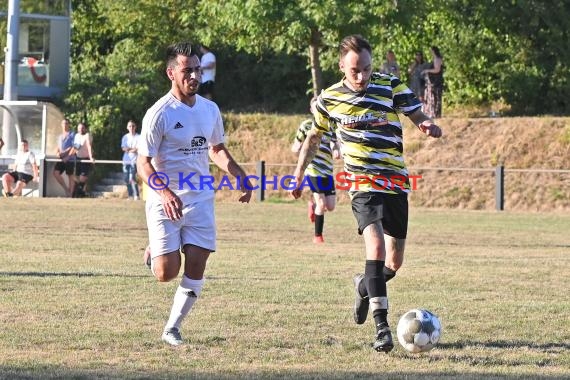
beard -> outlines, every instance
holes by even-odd
[[[184,81],[181,83],[176,83],[176,86],[180,94],[186,97],[191,97],[197,94],[199,89],[200,83],[199,81],[193,79],[188,81]]]

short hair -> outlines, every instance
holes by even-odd
[[[27,139],[23,139],[22,138],[21,143],[29,144],[28,140]]]
[[[359,53],[365,50],[372,54],[372,50],[370,45],[368,41],[360,35],[350,35],[342,39],[339,45],[339,52],[341,58],[345,56],[349,51],[353,51]]]
[[[193,56],[197,56],[198,55],[193,45],[189,42],[180,42],[175,44],[168,46],[166,53],[166,57],[167,67],[175,67],[177,64],[176,58],[180,55],[188,57]]]

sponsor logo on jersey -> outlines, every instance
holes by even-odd
[[[340,119],[340,124],[345,128],[356,129],[360,129],[364,127],[376,127],[388,124],[387,116],[386,112],[380,112],[378,116],[373,113],[367,113],[363,115],[351,116]]]

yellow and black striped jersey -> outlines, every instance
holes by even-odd
[[[305,175],[315,177],[324,177],[333,175],[333,168],[332,145],[336,143],[337,139],[335,134],[331,130],[327,130],[322,136],[319,148],[314,158],[307,167],[304,173]],[[307,119],[300,124],[295,139],[302,144],[306,138],[308,132],[313,126],[313,119]]]
[[[344,161],[344,179],[350,191],[378,191],[388,193],[407,193],[410,189],[407,170],[403,158],[403,141],[402,126],[397,112],[408,116],[421,107],[421,103],[410,89],[395,76],[373,72],[365,92],[355,92],[344,85],[342,81],[324,90],[318,97],[314,123],[314,127],[321,131],[326,132],[333,128],[335,129]]]

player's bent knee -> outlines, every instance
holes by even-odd
[[[175,275],[170,274],[165,271],[158,270],[157,268],[154,268],[153,271],[155,278],[160,282],[168,282],[173,280],[177,278],[178,277],[178,273]]]
[[[160,282],[168,282],[173,280],[177,278],[179,273],[179,271],[180,267],[175,270],[166,266],[162,265],[156,265],[153,261],[152,270],[152,271],[156,279]]]

